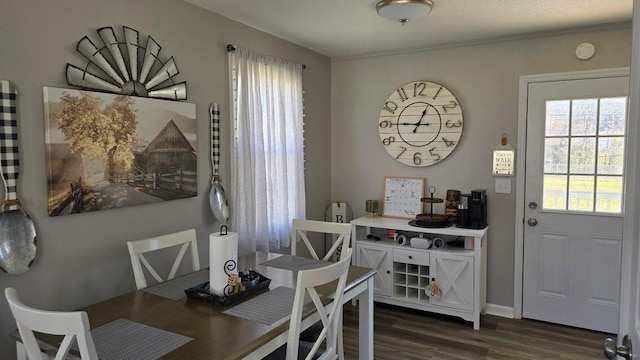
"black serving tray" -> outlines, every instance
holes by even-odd
[[[427,221],[419,220],[415,220],[409,221],[409,225],[417,227],[428,228],[445,228],[450,226],[451,222],[447,219],[439,219],[441,220]]]
[[[188,298],[203,300],[207,302],[223,306],[231,305],[241,301],[258,293],[268,290],[270,285],[271,279],[267,278],[260,274],[258,283],[255,286],[248,288],[244,291],[226,296],[220,296],[210,293],[208,289],[209,285],[208,281],[185,290],[185,293]]]

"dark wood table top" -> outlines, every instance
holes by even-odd
[[[115,297],[83,308],[88,314],[91,327],[95,328],[120,318],[126,319],[193,338],[193,340],[166,355],[161,359],[240,359],[254,351],[288,329],[288,323],[268,326],[222,313],[226,309],[231,308],[208,303],[202,300],[190,299],[172,300],[139,290]],[[252,268],[272,280],[269,288],[274,289],[279,286],[295,287],[296,273],[292,271],[259,265],[263,262],[282,255],[263,252],[258,252],[238,259],[238,269]],[[351,265],[348,275],[347,291],[373,276],[375,270]]]

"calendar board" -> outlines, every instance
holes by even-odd
[[[422,204],[421,200],[424,196],[426,179],[417,177],[385,177],[384,182],[384,192],[381,216],[388,217],[410,219],[415,219],[418,214],[422,213]]]

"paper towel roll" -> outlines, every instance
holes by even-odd
[[[219,296],[223,296],[231,294],[233,288],[227,287],[228,281],[228,276],[232,274],[238,275],[237,263],[238,245],[238,233],[222,231],[210,234],[210,292]]]

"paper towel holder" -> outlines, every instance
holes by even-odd
[[[228,234],[227,226],[226,225],[222,225],[220,228],[220,235],[223,236]]]

